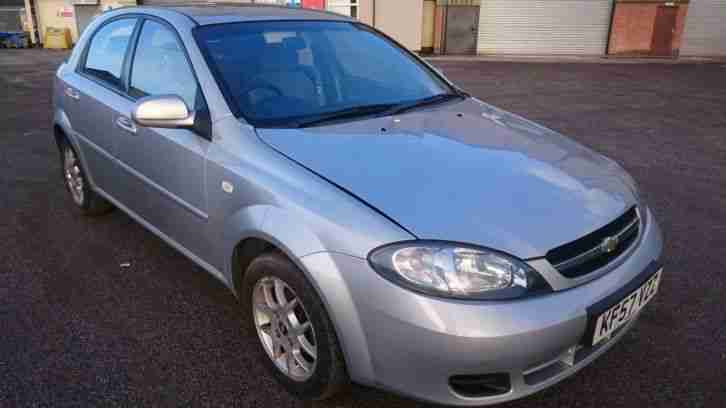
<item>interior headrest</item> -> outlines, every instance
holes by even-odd
[[[291,50],[298,51],[307,48],[306,44],[303,38],[297,37],[287,37],[282,40],[282,44],[284,48]]]

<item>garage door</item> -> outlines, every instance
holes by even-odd
[[[684,56],[722,56],[726,55],[726,0],[691,0],[688,8],[680,54]]]
[[[561,54],[600,55],[606,52],[613,0],[482,0],[480,10],[478,52],[489,54]]]

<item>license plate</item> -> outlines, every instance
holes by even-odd
[[[609,339],[616,330],[624,325],[644,307],[647,303],[651,301],[657,292],[662,274],[662,269],[660,269],[643,283],[642,285],[596,317],[592,341],[592,345],[594,346],[605,340]]]

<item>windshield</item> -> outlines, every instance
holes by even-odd
[[[333,117],[339,111],[345,119],[379,113],[394,112],[396,107],[455,93],[455,91],[427,67],[392,42],[363,25],[345,22],[309,21],[273,21],[222,24],[196,28],[195,36],[228,101],[235,112],[256,127],[296,127],[308,123],[321,123]]]

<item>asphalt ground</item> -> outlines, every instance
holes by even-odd
[[[141,406],[412,407],[424,404],[360,386],[333,402],[303,403],[291,397],[275,383],[260,364],[253,334],[244,332],[237,302],[227,288],[119,211],[102,218],[86,218],[77,214],[61,182],[58,155],[51,136],[51,83],[53,70],[65,56],[61,53],[35,50],[0,50],[0,406]],[[645,198],[654,211],[665,234],[665,274],[659,295],[645,310],[638,324],[613,349],[576,375],[547,390],[504,407],[725,407],[726,397],[726,66],[718,64],[579,64],[442,61],[437,63],[453,81],[482,99],[542,123],[618,160],[639,182]]]

